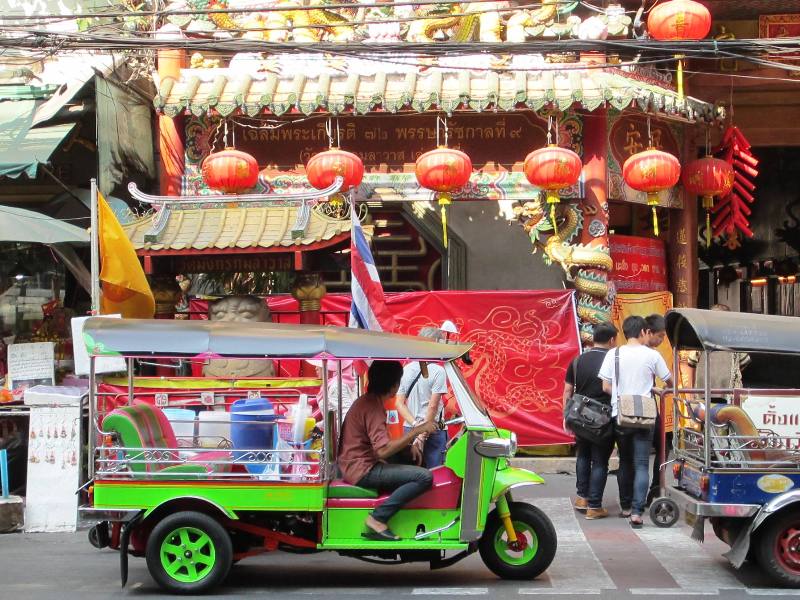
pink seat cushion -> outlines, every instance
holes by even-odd
[[[430,509],[458,509],[462,484],[462,480],[450,469],[442,466],[432,469],[433,481],[432,488],[409,503],[403,508]],[[329,498],[326,504],[327,508],[361,508],[372,509],[381,504],[389,497],[389,493],[382,492],[377,498]],[[335,480],[329,485],[339,487],[345,487],[349,485],[342,480]]]

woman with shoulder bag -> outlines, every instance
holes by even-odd
[[[570,428],[570,409],[574,412],[576,402],[595,402],[610,407],[610,396],[603,391],[598,372],[606,353],[616,345],[617,330],[611,323],[603,323],[594,326],[593,347],[575,359],[566,373],[564,393],[565,413],[565,429],[573,429],[576,442],[576,478],[577,498],[573,507],[580,511],[586,511],[586,518],[592,520],[606,517],[609,513],[602,506],[603,495],[607,479],[609,458],[613,444],[613,437],[604,431],[599,435],[585,436],[576,425]],[[604,429],[610,429],[610,424]]]
[[[669,384],[672,375],[660,354],[646,345],[647,329],[645,319],[639,316],[630,316],[623,323],[623,333],[626,338],[626,344],[606,354],[599,373],[604,390],[611,395],[612,415],[615,420],[615,436],[618,442],[620,465],[618,479],[620,490],[620,501],[623,517],[630,509],[630,523],[633,528],[641,528],[643,524],[642,518],[649,486],[649,461],[657,409],[652,393],[655,376]],[[626,506],[627,498],[623,498],[623,490],[629,487],[631,475],[633,479],[633,494],[630,507]]]

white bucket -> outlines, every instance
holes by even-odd
[[[223,411],[205,411],[198,414],[198,446],[205,448],[230,447],[230,413]]]
[[[191,409],[165,408],[163,411],[171,425],[178,442],[178,447],[194,447],[195,425],[196,414]]]

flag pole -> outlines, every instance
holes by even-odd
[[[99,240],[98,195],[97,182],[95,178],[91,178],[91,204],[90,208],[91,222],[91,233],[90,237],[91,251],[91,314],[96,315],[100,315],[100,281],[99,279],[100,273]]]

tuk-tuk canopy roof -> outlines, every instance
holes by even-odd
[[[800,354],[800,319],[796,317],[789,317],[722,311],[682,308],[669,311],[666,316],[666,329],[672,348],[701,350]]]
[[[215,322],[204,320],[159,320],[91,318],[85,322],[83,333],[89,354],[93,356],[123,355],[128,356],[154,355],[161,356],[248,357],[299,358],[379,359],[445,361],[457,359],[470,349],[470,344],[446,344],[415,337],[330,326],[243,322]]]

